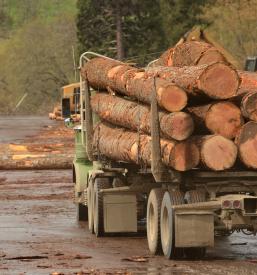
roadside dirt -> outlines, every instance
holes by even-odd
[[[257,246],[256,237],[239,234],[234,234],[229,237],[221,237],[216,239],[215,248],[208,250],[205,258],[201,261],[176,261],[168,260],[161,256],[153,256],[149,254],[145,235],[137,236],[122,236],[97,238],[88,231],[86,222],[76,223],[76,208],[72,201],[73,191],[71,170],[62,170],[0,170],[0,275],[27,274],[39,275],[47,274],[162,274],[257,274]],[[18,137],[19,141],[14,141],[22,144],[27,142],[26,133],[13,135],[7,130],[3,131],[0,119],[0,128],[1,140],[8,144]],[[37,122],[24,123],[23,127],[27,128],[29,135],[35,137],[40,135],[44,136],[42,131],[44,123],[39,117]],[[15,127],[15,124],[19,124],[19,120],[10,122],[11,127]],[[53,124],[48,124],[53,126],[53,131],[57,127]]]

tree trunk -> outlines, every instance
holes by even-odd
[[[197,137],[193,138],[198,145],[200,149],[200,156],[202,164],[206,167],[212,170],[216,171],[220,171],[225,170],[231,168],[235,164],[237,156],[237,146],[230,140],[218,135],[207,136]]]
[[[187,95],[184,90],[171,82],[156,77],[156,86],[154,84],[154,76],[150,77],[147,80],[144,76],[144,72],[140,71],[140,70],[120,62],[103,58],[94,58],[88,62],[82,70],[82,74],[88,79],[90,86],[97,90],[109,89],[128,96],[136,98],[140,101],[150,104],[151,102],[151,91],[156,87],[157,99],[159,106],[169,111],[173,112],[182,110],[187,104]]]
[[[171,82],[186,90],[189,95],[194,96],[203,96],[215,99],[227,99],[236,96],[239,85],[239,77],[236,71],[231,67],[223,63],[214,63],[210,65],[205,65],[185,67],[177,68],[179,67],[158,67],[148,68],[145,74],[141,76],[143,79],[154,75]],[[140,73],[136,73],[136,75],[134,78],[138,76],[140,77]],[[128,81],[133,81],[133,79],[129,79]]]
[[[249,121],[251,122],[246,123],[241,129],[236,139],[236,142],[238,146],[239,150],[239,155],[241,160],[247,167],[256,169],[257,167],[257,145],[256,147],[257,141],[257,122]]]
[[[91,104],[93,111],[97,113],[101,118],[113,124],[130,129],[136,131],[138,130],[147,134],[151,134],[150,111],[150,107],[145,105],[139,104],[136,102],[124,99],[120,97],[110,95],[101,93],[98,93],[91,97]],[[166,113],[168,112],[159,112],[160,128],[161,132],[161,136],[165,138],[171,138],[177,140],[184,140],[188,138],[192,133],[194,129],[194,124],[192,119],[190,115],[186,113],[182,112]]]
[[[151,165],[151,137],[146,135],[141,135],[135,132],[130,131],[123,128],[112,127],[112,126],[101,123],[96,126],[94,133],[93,147],[98,154],[117,161],[122,161],[131,162],[142,165],[149,166]],[[189,170],[197,166],[199,162],[199,151],[196,145],[190,141],[177,142],[172,140],[161,139],[161,144],[162,160],[164,164],[179,171],[184,171]]]
[[[241,109],[243,116],[251,120],[256,121],[257,121],[257,92],[251,92],[253,93],[249,93],[244,96],[241,102]]]
[[[191,66],[206,64],[211,64],[217,62],[226,62],[226,60],[222,53],[218,51],[218,49],[207,43],[198,41],[191,41],[176,45],[174,48],[169,49],[161,55],[157,62],[154,63],[155,66],[172,66],[176,67]]]
[[[119,60],[123,60],[124,58],[124,51],[123,38],[122,21],[122,16],[121,11],[120,0],[116,0],[116,33],[117,51],[117,59]]]
[[[192,115],[196,124],[196,129],[197,127],[199,133],[206,133],[205,129],[208,129],[210,133],[220,135],[225,137],[229,139],[233,139],[235,138],[244,122],[240,109],[232,103],[228,102],[218,102],[218,103],[188,108],[188,112]]]

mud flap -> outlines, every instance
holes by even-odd
[[[214,219],[213,212],[209,211],[197,210],[175,210],[175,247],[214,247]]]

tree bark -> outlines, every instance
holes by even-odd
[[[93,111],[99,115],[103,119],[113,124],[130,129],[136,131],[138,130],[146,134],[151,134],[150,111],[150,107],[136,102],[124,99],[120,97],[110,95],[102,93],[98,93],[91,97],[91,104]],[[177,140],[184,140],[188,138],[193,132],[194,128],[194,124],[192,119],[190,115],[186,113],[182,112],[178,112],[170,113],[160,111],[159,116],[161,136],[165,138],[171,138]]]
[[[151,102],[151,91],[156,88],[157,96],[157,101],[160,107],[172,112],[179,111],[183,109],[187,104],[187,93],[181,88],[170,81],[158,78],[156,78],[156,87],[154,84],[154,75],[145,79],[143,71],[117,61],[103,58],[94,58],[88,62],[82,70],[82,74],[88,79],[90,86],[97,90],[112,90],[131,97],[136,98],[140,101],[150,104]]]
[[[238,91],[239,83],[239,77],[236,70],[229,66],[223,63],[214,63],[210,65],[204,65],[185,67],[177,68],[179,67],[156,67],[148,68],[145,73],[141,78],[151,77],[154,75],[171,82],[186,90],[190,96],[206,97],[216,99],[227,99],[236,96]],[[136,73],[135,77],[140,73]],[[128,81],[132,81],[131,79]]]
[[[147,135],[141,135],[135,132],[130,131],[123,128],[119,128],[101,123],[96,126],[94,133],[93,147],[98,154],[117,161],[122,161],[131,162],[146,166],[151,166],[151,137]],[[197,166],[199,162],[199,150],[195,143],[188,140],[187,141],[179,142],[172,140],[161,139],[160,146],[161,144],[162,160],[164,164],[176,170],[181,171],[189,170]]]
[[[234,139],[238,133],[244,122],[240,109],[232,103],[228,102],[219,102],[217,103],[200,106],[195,107],[187,108],[187,110],[193,117],[196,124],[197,132],[200,133],[207,133],[207,129],[210,133],[223,136],[229,139]]]
[[[189,66],[193,66],[205,64],[210,64],[218,62],[227,62],[224,56],[216,48],[209,44],[204,42],[196,41],[191,41],[176,45],[174,48],[171,48],[164,52],[158,60],[158,61],[154,63],[154,66],[171,66],[178,67]]]
[[[247,167],[256,169],[257,167],[257,145],[256,147],[257,141],[257,122],[249,121],[251,122],[246,123],[241,129],[236,139],[236,144],[238,145],[239,151],[239,156],[241,160]]]
[[[241,102],[241,109],[243,116],[251,120],[256,121],[257,121],[257,92],[251,92],[253,93],[249,93],[244,96]]]
[[[116,0],[116,33],[117,51],[117,59],[119,60],[123,60],[124,58],[124,51],[123,38],[122,21],[122,16],[121,11],[120,0]]]
[[[209,169],[216,171],[221,171],[232,168],[236,162],[237,156],[237,147],[234,142],[221,136],[217,135],[211,135],[209,136],[195,137],[194,140],[199,147],[200,151],[200,156],[202,164]]]

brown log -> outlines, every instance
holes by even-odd
[[[88,79],[90,86],[97,90],[103,90],[108,89],[136,98],[141,101],[150,104],[151,98],[151,91],[156,88],[157,92],[157,100],[159,105],[165,109],[172,112],[182,110],[187,104],[187,93],[181,88],[169,81],[157,78],[154,85],[153,76],[146,79],[144,77],[144,73],[137,69],[121,62],[102,58],[94,58],[88,62],[82,70],[82,74]]]
[[[231,67],[230,66],[220,62],[209,65],[204,65],[185,67],[177,68],[179,67],[156,67],[148,68],[144,75],[137,73],[134,78],[138,76],[142,78],[151,77],[155,75],[165,80],[170,81],[186,90],[189,95],[194,96],[203,96],[215,99],[227,99],[236,96],[240,81],[236,70]]]
[[[238,146],[239,150],[239,156],[241,160],[247,167],[256,169],[257,167],[257,122],[249,121],[251,122],[246,123],[241,129],[236,139],[236,142]]]
[[[196,123],[199,132],[203,132],[207,128],[209,131],[211,133],[223,136],[229,139],[235,138],[244,122],[240,109],[237,106],[230,102],[218,102],[218,103],[188,108],[188,112],[192,115]]]
[[[153,64],[156,66],[173,66],[175,67],[192,66],[204,64],[210,64],[218,62],[227,62],[225,58],[220,51],[213,46],[207,43],[198,41],[192,41],[188,42],[177,44],[174,48],[169,49],[163,53],[159,59]]]
[[[146,135],[139,135],[138,133],[127,130],[123,128],[114,127],[110,125],[99,123],[96,127],[94,131],[93,147],[96,153],[116,161],[124,161],[149,166],[151,165],[151,137]],[[176,170],[181,171],[189,170],[197,166],[199,162],[199,150],[197,146],[194,142],[188,140],[186,141],[178,142],[171,140],[161,139],[162,160],[164,164]]]
[[[195,137],[195,142],[199,145],[201,161],[204,166],[212,170],[216,171],[220,171],[225,170],[231,168],[235,164],[237,156],[237,146],[230,140],[218,135],[213,135],[209,136]]]
[[[257,92],[251,92],[253,93],[249,93],[244,96],[241,102],[241,109],[243,116],[251,120],[256,121],[257,121]]]
[[[257,92],[257,73],[255,72],[242,71],[238,71],[239,76],[241,80],[240,86],[239,87],[238,94],[242,94],[244,95],[248,93],[250,93]]]
[[[133,130],[137,131],[138,130],[147,134],[151,134],[150,111],[150,107],[136,102],[124,99],[120,97],[110,95],[102,93],[97,93],[91,97],[91,102],[92,110],[96,113],[103,119],[113,124]],[[161,136],[165,138],[171,138],[177,140],[184,140],[188,138],[192,133],[194,129],[194,124],[192,119],[190,115],[186,113],[182,112],[166,113],[168,112],[159,112],[160,128],[161,132]]]

